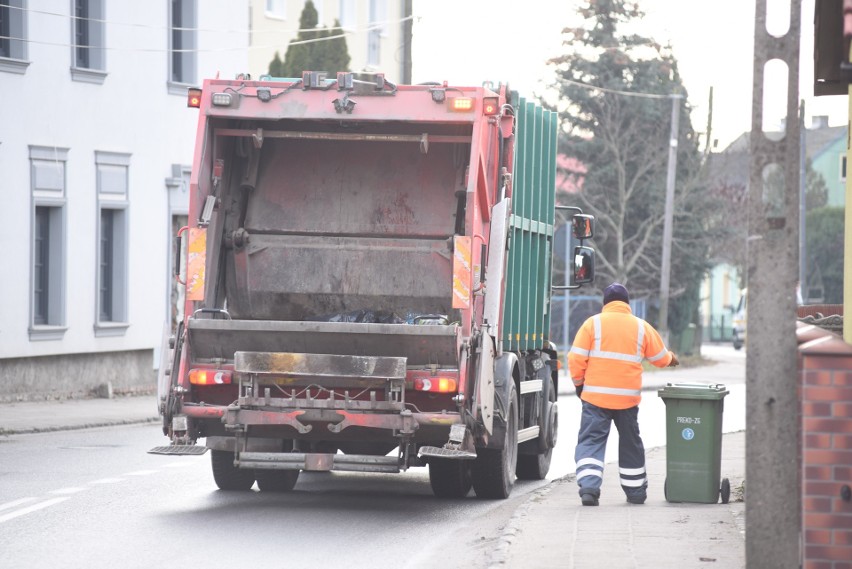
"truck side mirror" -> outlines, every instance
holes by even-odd
[[[594,251],[591,247],[578,246],[574,248],[574,266],[573,270],[574,278],[574,284],[579,285],[593,282],[595,273],[594,262]]]
[[[572,218],[572,233],[575,238],[580,239],[587,239],[593,237],[594,233],[594,215],[576,214]]]

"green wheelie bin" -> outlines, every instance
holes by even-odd
[[[730,484],[727,478],[720,481],[723,409],[725,396],[729,393],[725,386],[688,383],[669,383],[658,391],[666,406],[667,470],[664,488],[666,501],[671,502],[716,503],[721,499],[726,504],[730,496]]]

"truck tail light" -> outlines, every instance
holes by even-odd
[[[416,378],[414,381],[414,389],[420,391],[424,391],[444,393],[451,393],[457,391],[457,382],[455,378],[441,377],[435,377],[431,378]]]
[[[483,114],[487,116],[494,116],[499,114],[499,101],[498,97],[485,97],[483,100]]]
[[[474,99],[469,97],[448,97],[449,110],[457,112],[468,112],[474,110]]]
[[[198,88],[188,88],[187,93],[187,106],[191,108],[200,108],[201,100],[202,90]]]
[[[216,385],[231,384],[232,380],[232,373],[229,371],[210,369],[191,369],[189,375],[190,383],[194,385]]]

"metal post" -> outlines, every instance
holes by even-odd
[[[565,256],[565,264],[564,285],[571,285],[571,276],[573,273],[573,262],[571,246],[571,226],[567,218],[564,226]],[[566,370],[567,368],[567,355],[569,348],[569,289],[563,290],[563,337],[565,345],[563,353],[566,355]]]
[[[802,294],[803,302],[808,294],[807,278],[806,247],[806,137],[805,114],[805,102],[803,98],[800,103],[800,107],[799,111],[800,115],[799,125],[800,131],[800,155],[799,169],[800,181],[799,222],[799,286]]]
[[[673,230],[673,218],[675,183],[676,173],[680,107],[683,96],[679,94],[672,94],[672,110],[670,135],[664,220],[663,243],[661,269],[660,294],[660,307],[658,329],[664,341],[668,344],[668,313],[671,264],[671,250]]]
[[[852,177],[849,173],[849,169],[852,164],[852,148],[849,137],[847,135],[847,148],[846,159],[847,169],[845,194],[845,221],[844,274],[843,299],[845,316],[843,322],[843,338],[848,343],[852,343],[852,206]],[[852,127],[852,85],[850,85],[848,94],[849,102],[849,121],[846,128]]]

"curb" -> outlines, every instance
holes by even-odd
[[[508,559],[508,553],[515,540],[522,532],[522,526],[533,503],[545,498],[557,485],[574,481],[574,474],[569,474],[553,480],[545,486],[531,493],[528,497],[515,511],[498,536],[496,546],[489,557],[487,569],[503,569]]]
[[[78,425],[40,427],[21,429],[7,429],[0,427],[0,436],[18,435],[25,434],[32,434],[78,430],[93,428],[115,426],[120,426],[155,423],[161,420],[160,416],[141,419],[118,420],[87,423]]]

